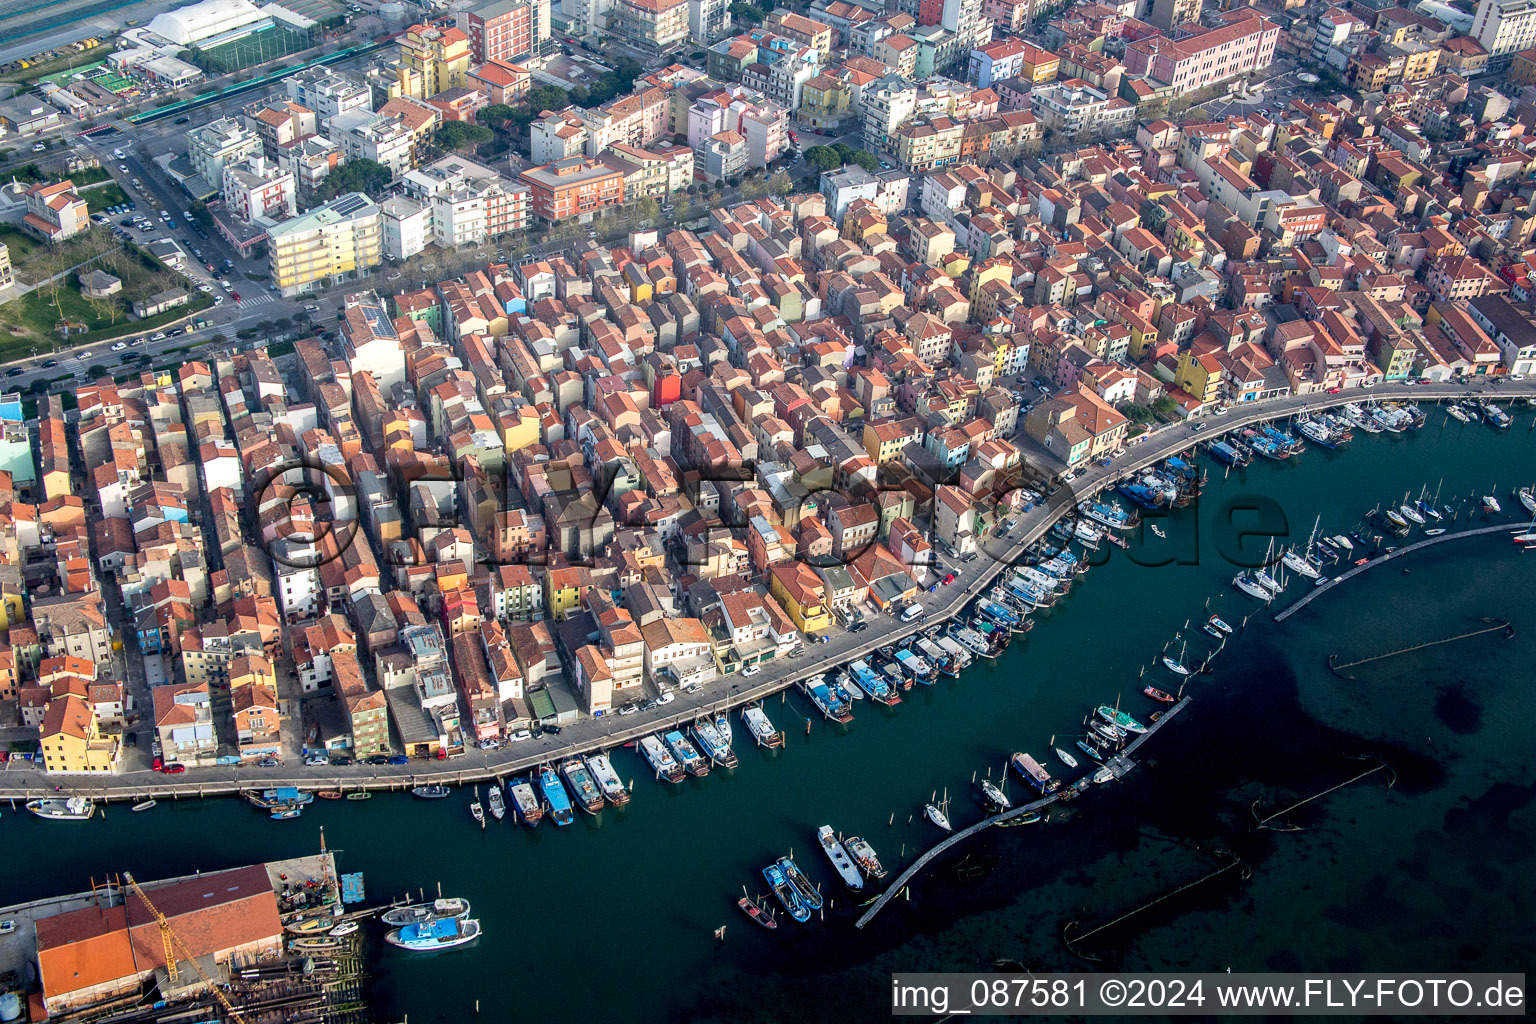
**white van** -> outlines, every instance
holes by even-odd
[[[914,620],[923,614],[923,608],[919,605],[914,604],[907,607],[902,613],[901,618],[903,622],[909,622]]]

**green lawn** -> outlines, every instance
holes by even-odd
[[[31,253],[43,244],[11,225],[0,226],[0,243],[4,243],[8,248],[13,266],[19,266],[23,264]]]
[[[112,206],[126,204],[128,196],[119,184],[113,183],[94,187],[83,190],[80,194],[86,199],[91,212],[101,212]]]
[[[87,325],[84,332],[73,331],[67,338],[70,345],[85,344],[171,323],[212,305],[211,297],[195,292],[189,305],[138,322],[130,319],[131,301],[174,287],[188,287],[182,276],[153,263],[135,250],[123,249],[102,257],[92,265],[122,279],[123,291],[107,300],[89,300],[80,294],[78,273],[72,273],[56,286],[45,286],[0,305],[0,361],[29,356],[34,348],[41,352],[52,351],[61,337],[57,329],[60,320]],[[35,279],[45,278],[51,259],[68,267],[89,256],[103,235],[93,233],[93,238],[65,244],[63,253],[50,253],[45,246],[31,254]],[[25,268],[18,260],[18,274]]]

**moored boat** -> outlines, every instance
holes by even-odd
[[[1016,752],[1010,757],[1010,762],[1017,772],[1032,786],[1043,794],[1051,793],[1060,787],[1060,781],[1055,779],[1028,753]]]
[[[1162,654],[1161,659],[1164,666],[1170,671],[1178,675],[1185,676],[1190,675],[1190,669],[1185,666],[1181,661],[1167,654]]]
[[[469,807],[472,818],[484,828],[485,823],[485,816],[483,807],[479,799],[477,787],[475,795]]]
[[[1536,516],[1536,493],[1530,485],[1517,490],[1517,497],[1523,507],[1534,516]]]
[[[489,788],[487,796],[487,807],[493,819],[500,821],[505,817],[506,808],[500,785],[494,784]]]
[[[1057,747],[1054,752],[1058,759],[1069,768],[1075,769],[1079,767],[1079,763],[1077,759],[1067,751]]]
[[[1247,573],[1239,573],[1233,580],[1233,585],[1238,589],[1249,596],[1267,603],[1273,599],[1273,594],[1257,582]]]
[[[710,768],[708,760],[702,756],[694,745],[678,730],[673,729],[664,734],[663,739],[669,749],[685,771],[697,777],[702,777],[709,774]]]
[[[693,723],[691,730],[701,749],[717,766],[728,769],[735,768],[738,764],[738,760],[728,741],[720,733],[714,721],[708,717],[702,717]]]
[[[1285,566],[1298,574],[1315,579],[1321,574],[1320,567],[1294,549],[1286,550],[1281,560]]]
[[[545,765],[539,769],[539,788],[545,807],[557,826],[568,826],[574,819],[574,813],[568,793],[560,781],[554,769]]]
[[[1157,701],[1165,703],[1173,703],[1176,699],[1173,695],[1150,685],[1143,688],[1143,694]]]
[[[448,797],[451,791],[447,786],[436,784],[415,787],[410,791],[414,797],[422,799],[440,799]]]
[[[843,845],[855,862],[867,875],[876,880],[884,878],[887,873],[870,844],[861,837],[850,837],[843,841]]]
[[[601,753],[586,756],[587,766],[607,802],[617,807],[626,804],[630,798],[629,791],[613,767],[607,755]]]
[[[777,922],[769,911],[757,901],[743,895],[737,902],[738,907],[755,923],[768,930],[777,929]]]
[[[1097,707],[1096,712],[1100,718],[1120,729],[1138,734],[1147,732],[1147,727],[1125,712],[1107,705]]]
[[[354,920],[347,920],[338,924],[329,931],[328,935],[332,937],[339,938],[355,933],[359,928],[358,923]]]
[[[978,785],[986,802],[991,805],[1001,810],[1007,810],[1012,806],[1011,802],[998,786],[988,779],[979,779]]]
[[[754,741],[760,746],[774,748],[782,746],[785,738],[774,726],[760,705],[754,704],[743,708],[741,714],[742,719]]]
[[[818,841],[842,882],[850,891],[861,892],[865,884],[864,878],[831,827],[825,825],[818,828],[817,835]]]
[[[1487,495],[1482,498],[1482,506],[1485,512],[1489,514],[1496,514],[1502,511],[1502,506],[1496,497],[1492,495]]]
[[[1076,741],[1077,747],[1090,758],[1096,761],[1102,761],[1104,756],[1102,750],[1098,747],[1091,743],[1085,738]]]
[[[152,797],[134,804],[131,809],[134,812],[140,812],[149,810],[156,806],[156,802]]]
[[[639,751],[652,767],[658,778],[674,783],[680,783],[685,776],[685,772],[677,760],[658,737],[654,735],[648,735],[638,738]]]
[[[946,813],[936,805],[930,802],[924,805],[924,813],[930,822],[945,831],[952,831],[952,826]]]
[[[94,801],[86,797],[76,795],[65,798],[39,798],[26,801],[24,808],[37,816],[48,820],[79,821],[87,820],[93,816],[95,809]]]
[[[381,914],[380,920],[388,927],[397,928],[434,920],[467,918],[472,911],[468,899],[449,897],[392,908]]]
[[[795,887],[791,885],[777,864],[772,864],[762,868],[762,874],[780,903],[796,922],[804,923],[810,918],[810,910]]]
[[[438,920],[421,924],[414,924],[386,933],[386,942],[400,948],[416,952],[431,952],[444,950],[467,944],[478,938],[481,931],[480,922],[474,919],[460,920]]]
[[[528,826],[536,827],[542,818],[543,812],[534,789],[528,779],[521,777],[515,777],[507,782],[507,791],[517,815]]]
[[[588,814],[596,814],[604,808],[605,801],[601,791],[593,780],[584,763],[580,758],[572,757],[560,764],[560,774],[566,781],[577,805]]]
[[[1225,634],[1231,634],[1234,632],[1232,627],[1226,623],[1216,615],[1213,615],[1209,618],[1208,623]]]
[[[786,856],[778,859],[776,863],[785,878],[811,910],[820,910],[823,905],[823,900],[819,891],[811,884],[792,859]]]

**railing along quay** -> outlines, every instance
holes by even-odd
[[[675,711],[626,726],[556,748],[520,756],[508,748],[504,759],[461,768],[451,760],[415,762],[402,772],[325,774],[279,776],[260,769],[241,769],[253,773],[247,778],[174,781],[166,777],[139,779],[145,772],[96,780],[82,789],[70,784],[63,792],[110,800],[229,795],[248,790],[288,786],[310,791],[324,789],[396,791],[430,783],[470,784],[505,778],[549,762],[621,746],[647,734],[689,723],[702,712],[727,711],[771,697],[804,678],[852,660],[954,617],[967,603],[992,584],[995,575],[1012,568],[1020,554],[1039,539],[1080,500],[1094,496],[1134,472],[1199,443],[1255,423],[1367,400],[1408,400],[1431,402],[1478,393],[1462,385],[1430,384],[1412,388],[1385,384],[1366,393],[1314,394],[1235,406],[1224,416],[1196,421],[1209,432],[1199,434],[1190,423],[1168,424],[1154,431],[1106,468],[1093,464],[1078,473],[1070,488],[1062,487],[1055,500],[1020,515],[1008,547],[974,570],[976,574],[943,591],[945,602],[928,610],[927,621],[911,624],[896,623],[879,637],[837,650],[836,657],[799,661],[783,675],[762,679],[749,688],[700,702],[680,701]],[[16,780],[0,772],[0,799],[21,799],[60,795],[53,782]],[[1501,399],[1536,395],[1536,379],[1501,385]],[[200,773],[217,769],[199,768],[190,771]]]

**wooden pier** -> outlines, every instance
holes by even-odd
[[[1311,601],[1346,581],[1380,564],[1436,544],[1466,537],[1477,536],[1501,532],[1513,533],[1526,529],[1526,525],[1505,523],[1446,533],[1433,537],[1426,537],[1412,544],[1387,553],[1357,566],[1319,586],[1314,586],[1312,590],[1295,603],[1275,614],[1274,621],[1282,622],[1308,605]]]
[[[949,836],[917,858],[866,910],[856,922],[854,927],[862,929],[881,911],[888,902],[900,894],[911,880],[930,863],[958,844],[985,829],[1011,821],[1050,806],[1061,799],[1060,793],[1052,793],[1038,800],[989,817]],[[1120,778],[1136,764],[1129,756],[1191,702],[1191,698],[1185,697],[1171,707],[1144,733],[1139,735],[1114,759],[1115,765],[1106,764]]]

